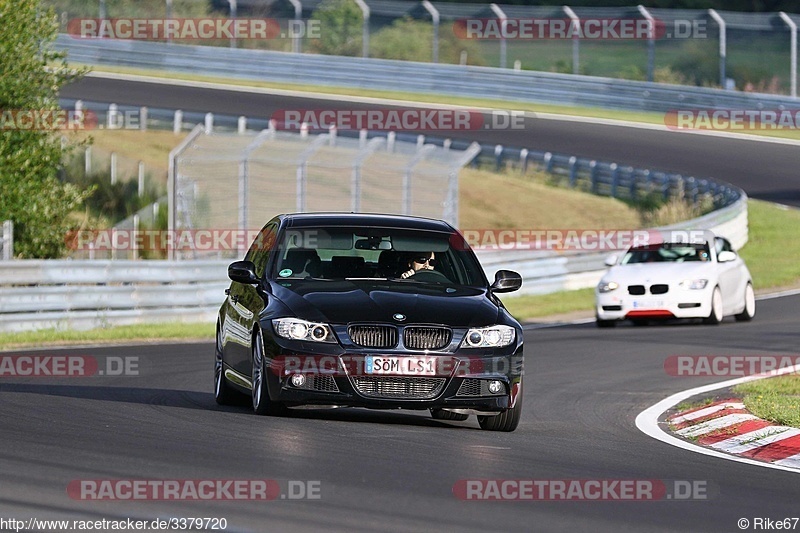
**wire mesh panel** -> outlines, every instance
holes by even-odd
[[[377,134],[370,138],[364,133],[358,138],[338,136],[335,132],[316,134],[265,130],[256,134],[204,133],[194,138],[175,156],[173,187],[174,231],[202,232],[208,230],[215,234],[228,231],[247,237],[217,239],[219,246],[212,249],[177,249],[175,256],[181,258],[234,257],[242,255],[256,231],[275,215],[290,212],[369,212],[412,215],[441,219],[457,224],[458,171],[478,153],[480,148],[476,143],[462,150],[400,140],[391,134]]]

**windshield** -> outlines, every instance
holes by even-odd
[[[458,235],[418,230],[372,228],[318,227],[287,230],[279,244],[279,256],[270,275],[272,279],[394,279],[412,282],[475,286],[486,286],[486,279],[474,254],[464,246],[458,245],[464,241]]]
[[[661,244],[631,248],[622,259],[621,264],[649,263],[658,262],[676,262],[699,261],[710,261],[709,248],[707,244],[667,243]]]

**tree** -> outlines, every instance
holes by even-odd
[[[0,0],[0,110],[3,119],[0,134],[0,221],[10,219],[14,222],[15,251],[19,258],[51,258],[61,256],[65,249],[65,236],[69,228],[68,215],[81,205],[90,192],[80,191],[75,185],[60,183],[58,173],[64,152],[59,132],[49,129],[24,129],[22,122],[15,119],[25,113],[42,116],[48,111],[59,111],[58,92],[63,85],[81,76],[83,72],[69,69],[65,54],[54,51],[52,45],[57,35],[58,21],[52,10],[43,9],[38,0]]]
[[[432,62],[433,38],[433,26],[431,22],[406,18],[395,20],[391,25],[387,26],[376,32],[372,40],[370,50],[370,57],[425,62]],[[462,51],[467,53],[468,64],[481,66],[486,64],[478,42],[459,38],[453,33],[453,24],[446,24],[439,27],[439,61],[443,63],[459,64]]]
[[[321,36],[311,42],[311,48],[314,52],[329,55],[357,56],[361,54],[362,48],[362,37],[363,15],[357,4],[352,0],[324,0],[311,15],[311,20],[320,20]]]

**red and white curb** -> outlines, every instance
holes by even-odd
[[[713,449],[778,465],[800,469],[800,428],[775,425],[752,414],[746,409],[744,404],[735,399],[730,399],[685,411],[672,416],[667,419],[675,434],[687,438],[697,438],[696,443]]]
[[[751,414],[739,400],[725,400],[706,406],[682,412],[668,418],[666,423],[659,422],[661,416],[678,404],[692,397],[756,380],[779,375],[800,372],[800,364],[765,375],[753,375],[691,389],[674,394],[643,411],[637,416],[635,422],[638,429],[649,436],[670,445],[700,454],[752,465],[792,472],[800,474],[800,429],[774,425]],[[670,433],[669,424],[675,429],[675,434]],[[696,438],[696,442],[690,442],[687,438]]]

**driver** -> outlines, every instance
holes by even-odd
[[[432,251],[427,253],[423,253],[415,254],[408,259],[407,264],[408,270],[404,271],[400,276],[400,278],[405,279],[417,273],[418,271],[433,270],[436,264],[435,254]]]

